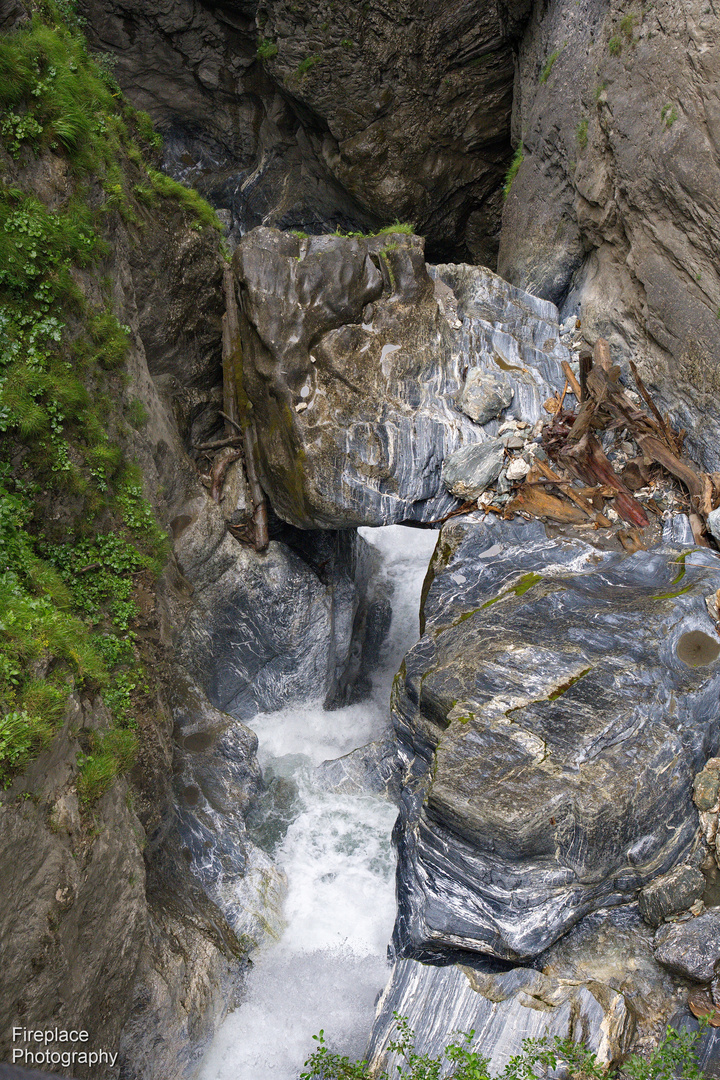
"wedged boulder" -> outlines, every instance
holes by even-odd
[[[478,513],[444,526],[426,584],[423,638],[407,656],[393,690],[393,722],[415,781],[406,787],[397,832],[399,909],[394,941],[399,954],[423,959],[467,949],[515,961],[536,957],[590,910],[629,902],[644,885],[686,859],[696,843],[699,822],[692,801],[692,778],[720,741],[720,664],[715,657],[698,667],[682,659],[688,635],[714,635],[704,598],[720,586],[720,559],[706,550],[681,553],[671,546],[630,554],[600,549],[570,534],[550,539],[539,522],[483,520]]]
[[[423,239],[399,233],[358,239],[333,235],[305,239],[260,227],[244,237],[233,258],[241,302],[244,384],[257,431],[263,484],[279,517],[301,528],[340,528],[437,519],[457,504],[441,482],[442,462],[458,449],[494,437],[505,415],[535,421],[541,414],[543,401],[565,384],[560,362],[572,356],[560,342],[556,307],[519,291],[481,267],[425,267]],[[475,423],[461,406],[466,374],[477,369],[488,376],[501,374],[509,404],[499,418],[496,400],[485,426]],[[483,406],[476,394],[473,409]],[[497,395],[489,382],[488,395]]]
[[[550,977],[530,968],[515,968],[500,974],[485,973],[461,965],[429,966],[406,959],[395,964],[390,980],[379,1001],[375,1022],[366,1055],[372,1069],[385,1068],[390,1076],[401,1057],[387,1049],[390,1041],[397,1036],[394,1013],[406,1018],[416,1034],[416,1052],[441,1058],[454,1032],[475,1032],[468,1046],[490,1059],[489,1075],[499,1075],[511,1057],[521,1052],[524,1039],[555,1035],[582,1041],[605,1063],[617,1062],[628,1047],[635,1025],[624,996],[598,981],[584,983]]]

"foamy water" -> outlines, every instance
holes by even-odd
[[[419,635],[418,612],[423,577],[438,534],[394,526],[380,529],[360,529],[361,534],[382,553],[384,573],[394,586],[392,623],[372,695],[366,702],[326,713],[318,703],[308,703],[255,717],[251,724],[259,737],[259,760],[266,774],[284,777],[297,786],[295,817],[273,856],[288,878],[288,892],[284,909],[285,929],[279,942],[255,954],[244,1003],[223,1023],[203,1063],[200,1080],[295,1080],[313,1048],[312,1036],[323,1028],[328,1045],[355,1058],[362,1054],[373,1018],[374,1003],[388,976],[386,950],[395,915],[394,856],[389,837],[396,814],[394,806],[374,796],[327,793],[314,784],[314,767],[379,737],[388,725],[389,690],[402,658]]]

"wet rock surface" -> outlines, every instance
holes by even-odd
[[[720,675],[713,664],[694,668],[678,657],[684,635],[710,625],[703,597],[720,583],[720,562],[708,552],[687,553],[681,581],[676,547],[619,555],[569,535],[550,540],[539,522],[481,520],[478,514],[445,525],[426,582],[423,638],[406,658],[393,693],[393,724],[416,782],[406,788],[397,832],[399,909],[394,941],[400,955],[428,958],[467,949],[511,960],[536,957],[586,914],[601,907],[629,902],[641,887],[670,870],[695,849],[698,821],[692,802],[692,775],[715,749],[720,735],[716,704]]]
[[[521,1052],[523,1040],[544,1035],[575,1038],[580,1035],[603,1063],[617,1061],[629,1045],[634,1026],[632,1012],[622,994],[599,982],[582,983],[548,976],[529,968],[514,968],[502,973],[491,973],[460,965],[432,967],[408,959],[397,962],[381,999],[367,1052],[371,1068],[385,1067],[390,1074],[401,1058],[388,1050],[388,1044],[395,1035],[395,1014],[408,1018],[410,1028],[417,1033],[416,1052],[441,1058],[452,1032],[474,1032],[470,1045],[490,1060],[490,1075],[500,1073],[511,1057]]]
[[[490,272],[467,266],[426,268],[421,238],[397,234],[358,239],[331,236],[306,240],[261,228],[244,238],[233,259],[244,316],[243,339],[244,381],[257,429],[264,485],[279,516],[302,528],[344,528],[352,525],[435,520],[457,505],[442,483],[442,463],[458,448],[496,436],[502,417],[479,427],[457,405],[468,370],[503,374],[514,395],[502,416],[538,421],[544,401],[564,384],[560,362],[573,356],[560,341],[555,307],[512,288]]]

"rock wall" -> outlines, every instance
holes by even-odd
[[[642,886],[691,856],[699,842],[697,813],[692,802],[692,778],[718,744],[716,646],[704,597],[720,585],[720,564],[713,553],[687,554],[678,584],[678,549],[663,547],[626,556],[568,537],[549,540],[540,522],[483,520],[469,515],[443,527],[424,604],[425,634],[406,658],[392,695],[395,732],[419,781],[406,785],[397,830],[399,907],[394,942],[400,955],[432,960],[465,950],[513,961],[534,959],[591,910],[630,902]],[[681,659],[695,635],[708,642],[709,657]]]
[[[579,311],[587,340],[608,337],[618,363],[633,357],[641,366],[641,374],[679,425],[686,428],[691,451],[712,470],[718,468],[717,357],[720,341],[720,280],[717,273],[720,239],[716,209],[720,201],[720,102],[716,91],[720,69],[716,5],[696,0],[680,5],[664,0],[650,6],[610,0],[553,1],[536,5],[519,50],[513,109],[513,142],[523,145],[524,158],[505,204],[498,271],[515,284]]]
[[[175,174],[185,174],[229,214],[240,232],[261,224],[319,232],[384,224],[396,218],[415,221],[435,257],[495,263],[501,204],[499,190],[510,152],[509,129],[514,69],[513,46],[531,7],[530,0],[514,0],[512,4],[457,0],[445,5],[401,3],[391,10],[375,0],[360,6],[350,3],[204,3],[194,0],[163,6],[105,0],[83,0],[93,42],[118,56],[117,77],[133,101],[150,112],[167,138],[167,163]]]

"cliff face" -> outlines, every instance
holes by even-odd
[[[175,172],[186,171],[215,204],[230,211],[243,230],[261,224],[318,232],[383,224],[398,218],[415,222],[433,258],[494,262],[501,206],[499,189],[510,153],[509,130],[513,76],[513,44],[530,9],[529,0],[506,4],[459,0],[443,5],[404,2],[398,5],[337,3],[206,4],[186,1],[159,9],[151,5],[90,0],[85,4],[94,43],[118,56],[117,76],[135,102],[149,111],[168,138],[169,163]]]
[[[211,496],[213,459],[203,448],[229,437],[221,421],[223,278],[228,252],[196,206],[123,151],[122,176],[92,182],[83,197],[93,211],[103,205],[103,255],[72,270],[84,306],[108,308],[126,336],[124,376],[88,384],[91,395],[108,397],[107,428],[142,473],[144,490],[174,549],[159,579],[132,563],[134,659],[154,671],[136,706],[137,761],[93,800],[86,798],[88,766],[115,727],[99,683],[75,670],[53,741],[0,797],[3,867],[12,867],[12,891],[0,904],[0,929],[14,948],[0,975],[5,1031],[25,1016],[36,1025],[86,1024],[98,1045],[119,1046],[126,1080],[190,1075],[213,1027],[238,994],[248,954],[274,919],[284,883],[246,834],[244,814],[261,789],[254,737],[241,721],[304,693],[333,702],[351,699],[364,655],[351,649],[374,618],[364,596],[371,560],[356,537],[331,531],[364,522],[436,518],[457,503],[442,486],[442,457],[479,433],[459,404],[468,356],[510,394],[510,415],[535,423],[545,398],[564,384],[557,365],[568,356],[550,299],[580,317],[587,344],[605,334],[619,363],[633,357],[706,466],[717,469],[718,207],[720,203],[717,17],[712,0],[638,8],[610,0],[431,4],[269,3],[147,3],[85,0],[89,35],[118,60],[112,70],[135,104],[146,107],[166,135],[164,166],[202,188],[227,224],[245,316],[246,392],[264,424],[259,433],[264,481],[279,515],[265,556],[238,542],[252,506],[241,466],[229,461],[224,489]],[[609,894],[603,882],[542,940],[507,944],[492,914],[458,929],[444,911],[432,922],[422,885],[436,848],[450,849],[470,828],[452,799],[443,799],[443,769],[426,811],[408,795],[402,826],[406,902],[398,926],[398,946],[410,956],[491,944],[506,960],[530,957]],[[0,149],[4,213],[15,213],[16,189],[61,216],[77,192],[77,179],[58,143],[23,144]],[[460,695],[455,687],[397,721],[419,761],[441,746],[440,766],[476,734],[475,718],[448,715]],[[610,896],[623,901],[692,846],[691,767],[677,780],[677,847],[652,851]],[[36,486],[39,539],[65,542],[82,515],[84,493]],[[241,241],[241,234],[259,224],[311,232],[377,227],[396,217],[415,221],[428,246],[413,237],[292,237],[264,229]],[[612,877],[646,826],[642,823],[587,873]],[[500,273],[539,301],[472,266],[425,267],[425,256],[494,265],[499,247]],[[28,445],[3,431],[13,478],[23,480]],[[717,740],[700,747],[692,716],[683,752],[695,769]],[[107,509],[86,528],[125,535],[129,526]],[[486,904],[470,863],[462,898],[473,910]],[[523,147],[503,210],[501,190],[513,142]],[[471,669],[449,659],[467,697],[486,649]],[[23,5],[9,4],[0,16],[3,33],[24,17]],[[462,606],[461,653],[475,626]],[[73,554],[79,581],[98,568]],[[33,678],[53,672],[34,656]],[[482,435],[497,436],[500,408]],[[443,733],[423,729],[441,713]],[[646,817],[665,812],[646,797]],[[688,597],[705,620],[702,596]],[[491,844],[476,821],[480,848]]]
[[[717,209],[720,199],[720,106],[716,92],[720,71],[717,6],[696,0],[680,5],[662,2],[649,6],[591,0],[573,4],[561,1],[537,6],[519,49],[513,112],[514,142],[523,142],[524,158],[505,205],[498,271],[519,286],[579,307],[587,340],[607,336],[620,363],[632,356],[679,424],[688,429],[688,446],[712,468],[717,468],[717,355],[720,342],[720,282],[717,271],[720,242]]]

